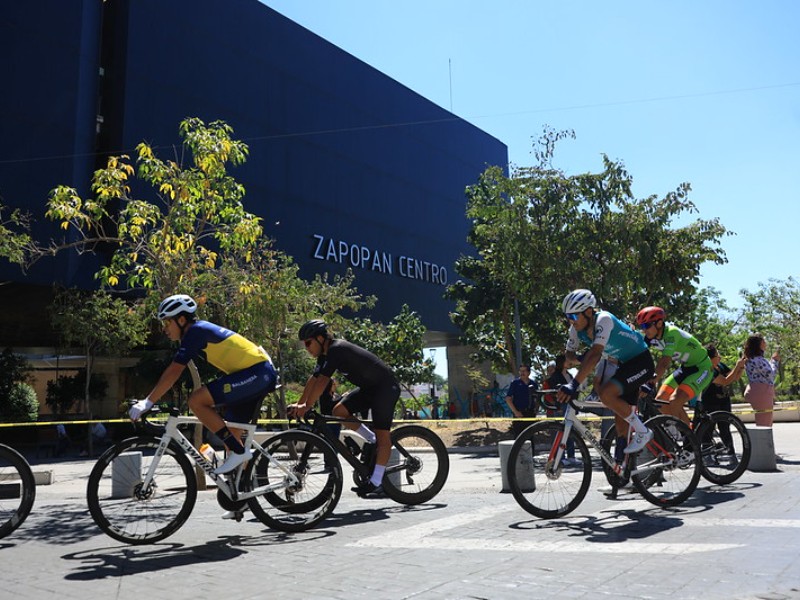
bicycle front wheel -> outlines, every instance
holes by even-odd
[[[696,488],[700,477],[700,460],[699,445],[696,438],[689,427],[680,420],[668,415],[660,415],[647,420],[645,424],[654,432],[653,439],[639,452],[630,456],[631,472],[631,479],[636,489],[648,501],[659,506],[676,506],[688,499]]]
[[[592,466],[589,450],[583,439],[572,429],[568,440],[564,440],[564,423],[538,422],[525,429],[516,439],[510,451],[507,468],[509,486],[516,501],[526,511],[540,518],[549,519],[563,517],[577,508],[587,494],[591,482]],[[568,458],[568,449],[574,444],[575,458]],[[562,446],[562,460],[556,461],[557,453]]]
[[[751,453],[751,441],[747,430],[743,422],[732,413],[725,411],[715,411],[702,419],[696,433],[697,438],[700,444],[700,450],[702,459],[700,464],[702,476],[712,483],[722,485],[733,483],[743,474],[749,465]]]
[[[343,481],[342,469],[336,454],[326,440],[315,434],[300,430],[292,430],[279,433],[270,438],[263,446],[268,455],[256,451],[243,476],[243,491],[254,491],[261,487],[278,484],[276,488],[249,499],[248,504],[255,516],[264,524],[279,531],[296,532],[308,530],[324,519],[334,510],[341,496]]]
[[[34,478],[31,468],[23,456],[8,446],[0,445],[0,538],[7,536],[19,527],[25,520],[31,511],[35,498],[36,487]]]
[[[164,454],[158,459],[152,482],[147,488],[143,483],[146,475],[153,465],[160,438],[143,436],[125,440],[110,448],[100,456],[89,477],[87,488],[87,499],[91,516],[101,530],[114,539],[131,544],[149,544],[165,539],[181,527],[189,517],[196,501],[197,491],[197,481],[191,462],[177,445],[170,444]]]
[[[449,458],[445,444],[436,433],[424,427],[415,425],[405,425],[391,431],[392,450],[382,484],[387,496],[396,502],[407,505],[415,505],[429,501],[437,495],[446,482],[449,472]]]

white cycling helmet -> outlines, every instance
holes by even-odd
[[[563,314],[580,313],[589,308],[596,308],[597,304],[596,298],[590,290],[584,289],[578,289],[569,293],[563,300],[562,306]]]
[[[196,312],[197,304],[193,298],[184,294],[177,294],[168,297],[161,302],[158,309],[157,318],[161,320],[177,316],[184,313],[193,314]]]

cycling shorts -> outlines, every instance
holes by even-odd
[[[682,386],[687,386],[693,390],[695,396],[700,397],[703,391],[710,384],[714,377],[713,368],[710,358],[707,358],[696,365],[690,366],[682,366],[677,369],[663,381],[661,388],[668,387],[674,390]]]
[[[395,407],[400,394],[398,383],[391,383],[383,386],[366,389],[356,388],[343,396],[341,402],[351,414],[360,413],[364,416],[370,409],[372,412],[372,423],[376,429],[388,430],[392,425]]]
[[[614,382],[621,390],[620,395],[623,400],[632,405],[637,405],[640,386],[653,378],[654,376],[655,365],[650,350],[646,350],[627,361],[619,364],[617,370],[609,381]]]
[[[266,361],[236,372],[228,374],[206,385],[216,406],[225,406],[225,411],[223,417],[226,421],[248,423],[252,421],[256,411],[266,395],[274,390],[277,382],[277,374],[271,362]]]

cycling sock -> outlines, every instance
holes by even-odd
[[[628,422],[636,433],[646,433],[648,430],[635,411],[631,411],[630,415],[624,419]]]
[[[378,465],[376,464],[374,468],[373,472],[370,478],[370,482],[377,487],[377,486],[381,485],[384,474],[386,469],[385,465]]]
[[[362,423],[357,430],[356,433],[366,440],[369,443],[376,443],[376,436],[374,432],[373,432],[367,427]]]
[[[237,454],[243,454],[245,450],[243,446],[235,436],[230,431],[227,426],[225,426],[215,433],[231,451]]]
[[[614,452],[614,457],[617,462],[621,462],[624,458],[624,451],[627,445],[627,439],[623,436],[618,436],[616,440]]]

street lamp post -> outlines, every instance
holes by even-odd
[[[431,405],[431,418],[435,420],[439,420],[439,412],[438,399],[436,393],[435,378],[432,377],[430,389]],[[431,363],[435,364],[435,360],[436,348],[430,348],[430,357]]]

